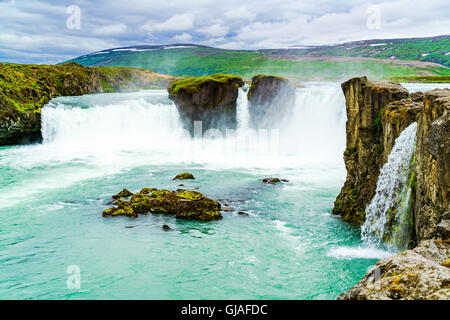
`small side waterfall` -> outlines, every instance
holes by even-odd
[[[236,113],[237,121],[237,125],[238,129],[242,129],[244,130],[249,128],[250,113],[249,110],[249,103],[247,98],[247,94],[244,90],[243,88],[239,88],[238,94],[237,105],[237,115]]]
[[[373,247],[390,249],[403,250],[407,249],[411,240],[412,222],[412,214],[410,208],[410,202],[411,190],[409,183],[411,172],[411,160],[413,159],[416,142],[416,131],[417,123],[413,123],[403,131],[397,139],[385,165],[381,169],[376,188],[376,194],[366,208],[366,220],[362,227],[362,239],[368,245]]]

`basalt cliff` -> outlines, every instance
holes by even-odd
[[[40,140],[41,121],[40,114],[40,109],[53,98],[60,96],[70,96],[94,93],[128,92],[157,87],[167,88],[174,78],[170,76],[159,74],[153,71],[137,69],[116,67],[86,67],[74,62],[57,65],[28,65],[0,63],[0,145],[28,143]]]
[[[450,298],[450,279],[448,270],[450,250],[449,238],[450,230],[449,210],[450,192],[450,113],[450,89],[437,89],[422,93],[409,93],[401,84],[370,81],[365,77],[351,79],[341,85],[346,99],[347,122],[346,127],[347,147],[344,154],[347,176],[345,183],[335,202],[332,213],[339,215],[345,220],[360,225],[365,221],[366,207],[375,194],[380,169],[385,164],[397,138],[403,130],[413,122],[417,122],[417,139],[414,156],[410,165],[409,186],[412,191],[409,206],[413,227],[410,246],[411,249],[397,256],[381,261],[354,287],[339,297],[339,299],[435,299]]]

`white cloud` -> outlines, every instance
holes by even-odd
[[[96,35],[118,35],[126,33],[127,27],[125,24],[121,23],[119,24],[115,24],[102,26],[95,29],[93,33]]]
[[[143,27],[143,30],[151,32],[156,31],[183,31],[192,29],[194,25],[194,19],[193,15],[189,14],[176,14],[167,20],[163,22],[159,23],[155,23],[152,21],[147,22]]]
[[[206,27],[200,29],[196,29],[197,32],[204,34],[208,36],[215,37],[222,37],[228,34],[229,30],[229,27],[227,26],[223,26],[219,24],[215,24],[210,26],[204,26]]]
[[[251,13],[247,7],[239,7],[225,12],[225,16],[229,19],[236,20],[253,20],[256,16],[256,14],[252,12]]]
[[[66,6],[72,3],[53,0],[0,1],[0,60],[16,61],[23,55],[22,61],[36,62],[52,60],[57,61],[99,50],[115,47],[144,44],[166,44],[175,42],[192,42],[232,49],[253,49],[282,47],[305,44],[323,44],[365,39],[433,36],[448,33],[450,29],[450,7],[447,0],[342,0],[338,3],[334,0],[246,0],[230,0],[219,2],[215,0],[201,0],[193,1],[177,0],[163,1],[129,0],[125,2],[106,0],[77,2],[81,9],[82,21],[80,30],[70,30],[66,28]],[[381,29],[367,29],[368,5],[379,5],[381,16]]]
[[[175,41],[186,42],[192,40],[192,35],[189,34],[184,32],[185,33],[175,35],[172,39]]]

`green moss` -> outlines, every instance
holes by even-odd
[[[184,199],[193,200],[199,200],[203,198],[203,194],[195,191],[182,191],[184,192],[177,193],[177,196]]]
[[[413,158],[410,165],[411,175],[410,173],[409,187],[415,192],[417,188],[417,178],[415,168],[416,155],[414,152]]]
[[[382,125],[381,121],[384,108],[380,108],[377,113],[377,115],[374,121],[373,125],[378,131],[382,131]]]
[[[112,196],[113,199],[116,199],[125,198],[133,195],[133,193],[131,193],[128,189],[124,189],[118,193],[117,194]]]
[[[157,191],[153,191],[150,195],[150,197],[155,198],[164,197],[162,196],[171,195],[174,193],[168,190],[155,190]]]
[[[219,83],[235,83],[236,87],[242,86],[244,82],[243,82],[242,78],[233,75],[218,73],[213,75],[198,77],[192,77],[186,78],[172,82],[168,89],[170,96],[176,97],[180,91],[190,94],[195,93],[203,86],[208,83],[214,82]]]

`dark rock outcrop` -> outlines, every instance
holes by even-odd
[[[252,83],[248,91],[247,95],[249,102],[249,107],[252,126],[266,129],[272,127],[279,122],[281,118],[289,117],[289,113],[292,109],[295,102],[295,89],[287,79],[278,76],[262,75],[257,75],[252,78]]]
[[[397,300],[401,299],[408,300],[450,300],[450,266],[447,262],[450,255],[450,242],[438,240],[428,240],[423,242],[413,250],[409,250],[395,256],[379,261],[357,284],[347,291],[338,296],[337,300]]]
[[[140,214],[154,213],[155,214],[174,214],[177,218],[198,220],[203,221],[208,221],[217,220],[222,218],[220,211],[220,204],[216,201],[206,197],[201,193],[194,191],[178,190],[175,192],[167,190],[160,190],[152,188],[143,188],[139,193],[131,194],[131,198],[129,201],[117,200],[117,206],[103,211],[103,217],[126,216],[136,218]]]
[[[174,101],[183,120],[186,129],[192,133],[194,129],[194,121],[202,121],[202,132],[211,129],[235,129],[237,124],[236,115],[236,103],[238,95],[238,88],[244,85],[242,78],[236,76],[223,74],[216,74],[209,76],[187,78],[175,81],[168,87],[169,98]]]
[[[94,68],[86,67],[74,62],[57,65],[27,65],[0,63],[0,145],[21,144],[33,142],[41,140],[41,108],[53,98],[60,96],[71,96],[91,93],[114,92],[126,92],[149,88],[154,86],[167,87],[174,78],[148,70],[114,67],[102,67]]]
[[[281,179],[276,177],[272,178],[265,178],[261,180],[263,182],[269,184],[276,184],[282,182],[289,182],[289,181],[285,179]]]
[[[410,177],[412,221],[414,228],[411,233],[417,247],[390,258],[381,261],[355,286],[337,298],[340,299],[450,299],[450,279],[449,264],[450,245],[448,241],[450,234],[449,206],[450,188],[450,89],[436,89],[428,92],[407,94],[405,90],[392,84],[379,83],[371,88],[372,101],[365,99],[364,94],[369,82],[364,77],[350,80],[342,85],[346,97],[347,113],[347,149],[344,155],[347,171],[347,180],[336,201],[333,212],[342,215],[345,220],[360,223],[364,221],[364,209],[373,196],[381,166],[386,162],[396,139],[404,129],[417,120],[417,143],[412,163]],[[391,94],[384,97],[376,96],[388,90],[394,90]],[[373,127],[362,125],[366,116],[366,125],[373,121]],[[380,114],[373,120],[374,113]]]
[[[433,237],[437,226],[441,220],[445,212],[449,210],[450,195],[450,90],[446,89],[435,89],[424,94],[424,107],[422,112],[418,119],[416,155],[416,183],[417,187],[415,199],[414,218],[415,216],[415,230],[418,240],[428,239]]]
[[[342,87],[346,100],[347,121],[346,126],[346,134],[347,146],[344,156],[345,164],[347,171],[347,177],[344,185],[336,200],[332,213],[341,216],[345,221],[362,224],[365,217],[365,208],[375,194],[377,180],[381,167],[384,163],[383,150],[383,122],[382,117],[384,109],[391,102],[407,98],[409,93],[401,84],[370,81],[365,77],[351,79],[343,83]],[[411,119],[407,118],[399,127],[392,127],[389,133],[395,135],[388,138],[393,141],[398,136],[400,127],[406,127]]]

